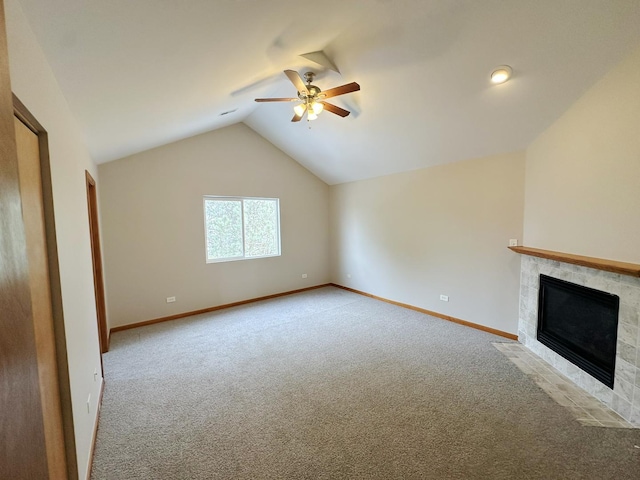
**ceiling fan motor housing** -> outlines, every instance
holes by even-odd
[[[298,96],[301,100],[306,102],[308,100],[314,101],[318,95],[322,91],[316,86],[311,84],[315,76],[314,72],[309,71],[304,74],[305,81],[307,82],[306,88],[308,92],[298,92]]]
[[[314,85],[309,84],[307,87],[308,93],[306,92],[298,92],[298,97],[301,99],[299,100],[306,101],[308,97],[310,99],[314,99],[320,94],[321,90],[321,89]]]

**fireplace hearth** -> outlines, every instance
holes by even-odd
[[[537,340],[609,387],[614,388],[614,381],[619,302],[619,296],[541,274],[539,283]]]

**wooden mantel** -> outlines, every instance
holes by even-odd
[[[629,276],[640,277],[640,265],[638,264],[617,261],[597,258],[558,252],[540,249],[522,246],[510,246],[508,248],[517,253],[527,255],[573,264]]]

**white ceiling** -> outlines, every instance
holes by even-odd
[[[100,163],[242,121],[331,185],[481,156],[523,149],[570,106],[590,86],[640,44],[640,0],[327,0],[308,2],[286,0],[19,0],[85,136],[94,159]],[[292,104],[256,104],[254,97],[295,96],[295,90],[281,71],[288,68],[320,72],[315,82],[322,90],[357,80],[362,91],[334,98],[335,103],[353,112],[344,119],[325,111],[315,122],[291,123]],[[298,55],[323,49],[343,74],[326,71]],[[491,86],[488,79],[493,67],[504,64],[512,65],[515,77],[505,85]],[[220,117],[221,113],[237,108],[236,112]]]

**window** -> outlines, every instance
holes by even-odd
[[[267,198],[204,196],[205,233],[206,239],[206,263],[266,257],[280,255],[280,240],[279,199]]]

